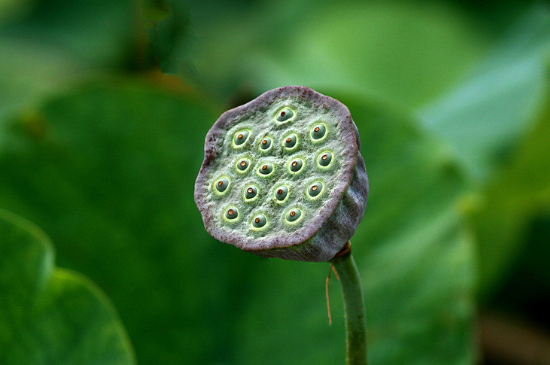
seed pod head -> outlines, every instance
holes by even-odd
[[[264,257],[278,257],[284,259],[321,262],[331,260],[354,234],[366,207],[368,192],[368,179],[360,148],[358,132],[347,107],[338,101],[302,86],[288,86],[269,91],[249,103],[225,112],[216,122],[206,136],[205,157],[195,185],[195,201],[201,213],[206,230],[218,240]]]

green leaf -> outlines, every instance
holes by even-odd
[[[467,82],[437,102],[420,112],[424,125],[448,143],[450,152],[455,155],[479,189],[463,204],[479,244],[480,280],[480,292],[486,297],[500,286],[510,264],[525,242],[525,227],[541,207],[548,202],[548,154],[544,152],[550,136],[548,132],[548,111],[542,111],[548,104],[547,54],[550,49],[550,7],[539,4],[528,11],[508,33],[492,53]]]
[[[461,199],[465,186],[462,172],[442,144],[422,134],[417,128],[417,120],[366,104],[357,104],[347,101],[361,134],[363,153],[367,161],[370,180],[370,198],[364,223],[355,236],[355,241],[365,246],[355,261],[364,268],[367,303],[370,297],[371,325],[373,341],[380,337],[379,353],[373,353],[373,363],[400,364],[466,364],[475,362],[477,351],[473,341],[473,323],[475,314],[474,289],[476,270],[474,259],[474,243],[457,209],[457,201]],[[395,345],[395,338],[399,338],[399,345]]]
[[[231,94],[238,87],[251,89],[255,93],[277,87],[288,85],[306,85],[315,89],[341,90],[376,95],[399,105],[416,106],[431,100],[458,80],[480,56],[487,44],[487,35],[464,14],[448,3],[444,5],[432,2],[352,2],[340,3],[326,2],[287,1],[282,2],[268,2],[256,7],[225,9],[219,14],[210,12],[201,17],[200,11],[196,11],[199,20],[194,24],[201,41],[193,44],[188,53],[188,60],[193,67],[190,73],[217,93]]]
[[[448,142],[452,151],[474,180],[481,181],[490,177],[492,172],[509,157],[515,146],[530,127],[542,104],[547,81],[545,77],[546,57],[550,47],[550,7],[539,5],[529,10],[508,33],[488,58],[479,67],[467,81],[440,99],[419,112],[424,125]]]
[[[213,111],[207,102],[172,88],[173,94],[150,83],[119,79],[109,81],[110,88],[98,84],[84,85],[74,92],[51,100],[41,109],[6,123],[0,131],[0,200],[5,207],[28,217],[46,228],[56,242],[59,264],[83,273],[100,285],[114,302],[135,346],[140,364],[177,363],[195,364],[208,362],[208,357],[222,356],[230,343],[224,340],[233,322],[231,314],[238,300],[219,300],[233,289],[222,270],[245,258],[240,253],[232,260],[230,247],[214,242],[205,231],[193,198],[194,182],[203,158],[204,136],[222,110]]]
[[[500,311],[505,310],[516,313],[520,312],[523,317],[528,318],[534,323],[540,324],[547,323],[546,311],[540,312],[537,308],[546,308],[550,291],[550,269],[548,265],[548,257],[550,257],[550,218],[550,203],[538,214],[536,218],[529,222],[525,242],[516,252],[507,269],[499,278],[499,287],[497,291],[493,292],[488,305]]]
[[[8,0],[0,0],[0,25],[12,23],[16,21],[28,11],[29,4],[28,1]]]
[[[177,73],[178,69],[178,61],[181,57],[180,53],[180,49],[184,43],[184,39],[188,32],[189,15],[185,3],[172,1],[168,3],[162,0],[149,0],[142,2],[142,19],[143,25],[147,32],[149,39],[151,60],[154,65],[160,67],[165,73]]]
[[[45,364],[102,364],[111,365],[134,364],[133,351],[122,326],[110,302],[100,290],[86,278],[71,271],[54,267],[54,253],[50,242],[43,232],[29,222],[4,210],[0,210],[0,302],[2,306],[0,313],[0,363],[7,365],[27,364],[32,365]]]
[[[481,284],[481,290],[492,293],[502,282],[509,266],[513,263],[516,255],[522,251],[523,246],[526,242],[526,230],[530,222],[537,214],[550,205],[550,155],[548,151],[548,144],[550,140],[550,94],[547,93],[544,112],[540,115],[521,142],[511,158],[486,184],[470,209],[470,219],[479,243],[479,253]],[[548,75],[543,78],[548,80]]]
[[[27,14],[21,19],[0,29],[3,36],[13,39],[22,39],[37,44],[47,45],[54,50],[59,49],[71,54],[71,56],[86,64],[96,67],[112,66],[121,61],[125,52],[129,51],[129,47],[125,49],[124,45],[129,45],[134,39],[135,21],[134,16],[135,6],[133,2],[125,0],[114,0],[106,2],[101,2],[90,0],[82,0],[77,2],[66,0],[35,0],[29,1]],[[35,60],[38,64],[41,60]]]
[[[89,0],[75,2],[65,0],[45,1],[29,1],[7,2],[5,11],[15,13],[14,19],[9,22],[0,23],[0,45],[3,55],[0,59],[0,69],[2,73],[0,80],[0,122],[16,111],[20,111],[29,106],[33,107],[42,98],[66,89],[83,80],[109,70],[119,68],[132,48],[135,28],[133,15],[135,3],[125,0],[119,0],[104,2]]]
[[[54,90],[58,90],[68,86],[73,82],[70,76],[81,71],[81,66],[77,65],[73,60],[62,53],[51,52],[49,48],[38,45],[34,45],[30,42],[16,41],[0,37],[0,48],[10,56],[0,58],[0,69],[4,75],[0,79],[0,121],[2,121],[13,112],[21,109]],[[28,74],[29,69],[36,70],[36,74]],[[40,60],[39,65],[36,60]]]

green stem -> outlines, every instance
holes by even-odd
[[[346,365],[367,365],[366,318],[364,301],[360,277],[356,265],[350,252],[342,256],[337,257],[333,259],[333,264],[341,282],[345,313],[347,338],[347,348]]]

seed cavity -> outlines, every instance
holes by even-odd
[[[251,224],[253,228],[257,229],[265,227],[267,223],[267,218],[262,214],[258,214],[260,215],[257,215],[252,219]]]
[[[308,195],[313,198],[314,198],[320,195],[324,188],[324,186],[322,182],[314,182],[314,183],[310,185],[307,191]]]
[[[326,126],[323,124],[317,124],[311,129],[310,133],[311,137],[313,140],[314,141],[318,141],[322,139],[325,137],[327,130],[326,131]]]
[[[286,213],[285,218],[288,222],[296,222],[302,216],[302,212],[301,210],[297,208],[292,208],[294,209],[291,209]]]
[[[321,154],[318,159],[318,164],[323,167],[326,167],[330,165],[332,160],[332,153],[328,152],[325,152]]]
[[[294,118],[295,116],[295,112],[291,109],[287,107],[285,107],[277,112],[276,116],[276,120],[279,122],[286,122]]]
[[[258,172],[261,176],[265,176],[263,177],[270,175],[273,171],[274,169],[272,164],[268,163],[264,164],[263,164],[258,168]]]
[[[250,165],[250,160],[245,158],[243,159],[238,160],[236,164],[237,172],[243,173],[243,172],[247,171]]]
[[[229,220],[233,220],[237,219],[239,214],[237,208],[233,207],[230,208],[225,211],[225,218],[227,218]]]
[[[229,181],[227,178],[223,177],[216,181],[214,185],[216,190],[220,193],[224,193],[227,189],[229,185]]]
[[[283,202],[287,197],[289,192],[289,188],[286,186],[280,186],[276,188],[274,194],[275,199],[279,202]]]
[[[259,146],[261,150],[265,151],[269,150],[272,144],[272,142],[271,138],[267,137],[266,137],[262,139]]]
[[[247,130],[243,130],[235,133],[233,140],[233,142],[236,147],[242,146],[247,140],[250,134],[251,133]]]
[[[296,134],[291,134],[284,138],[283,142],[283,146],[287,149],[292,149],[296,147],[298,140],[298,138]]]
[[[289,164],[289,169],[292,173],[296,173],[300,171],[302,168],[304,164],[303,160],[299,159],[293,159]]]
[[[247,200],[251,200],[257,197],[258,193],[258,188],[252,185],[249,186],[244,189],[244,198]]]

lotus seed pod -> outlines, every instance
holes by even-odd
[[[338,101],[302,86],[289,86],[266,92],[253,101],[224,113],[216,122],[206,136],[205,157],[195,184],[195,201],[201,213],[206,230],[216,239],[264,257],[278,257],[284,259],[321,262],[331,260],[353,235],[363,216],[368,197],[368,179],[360,148],[358,132],[347,107]]]

